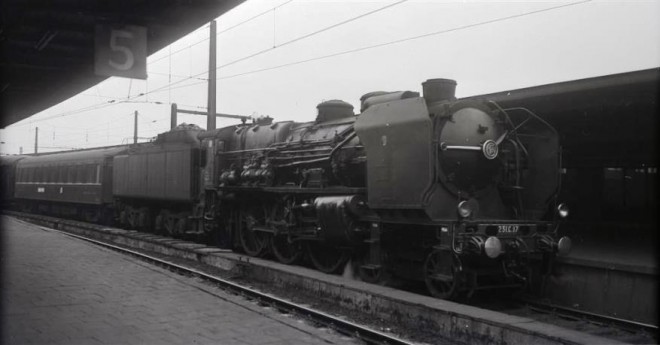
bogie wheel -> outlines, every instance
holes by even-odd
[[[83,217],[86,222],[93,223],[99,223],[100,217],[100,212],[97,210],[89,209],[91,210],[87,210],[83,211]]]
[[[300,241],[296,241],[292,242],[287,235],[277,235],[272,237],[271,242],[271,247],[273,254],[279,262],[286,264],[293,264],[299,261],[303,253],[303,249]]]
[[[268,247],[269,237],[270,235],[264,232],[254,230],[255,225],[259,224],[258,219],[254,217],[251,213],[243,212],[240,217],[239,234],[239,239],[242,247],[246,254],[255,257],[263,255]]]
[[[350,253],[346,250],[334,247],[334,246],[320,242],[315,241],[311,241],[306,244],[307,252],[315,268],[325,273],[337,273],[344,268],[350,257]]]
[[[462,273],[462,267],[459,258],[452,252],[448,250],[434,250],[428,255],[424,265],[424,279],[427,287],[432,296],[442,299],[456,299],[460,290],[460,286]]]

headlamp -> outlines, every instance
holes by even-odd
[[[502,246],[501,241],[496,237],[492,236],[487,238],[484,244],[484,251],[486,255],[490,258],[495,258],[499,256],[502,252]]]
[[[572,243],[569,237],[564,236],[560,238],[557,244],[557,255],[561,256],[565,256],[566,255],[570,252],[572,245]]]
[[[470,203],[467,201],[462,201],[458,204],[457,209],[458,213],[460,217],[465,218],[469,217],[472,213],[473,211],[472,207],[472,203]]]
[[[569,209],[567,205],[563,203],[562,203],[558,205],[557,209],[558,213],[561,218],[565,218],[568,217],[569,213]]]

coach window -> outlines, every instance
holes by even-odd
[[[81,174],[82,176],[80,177],[81,183],[87,183],[89,182],[88,177],[89,177],[88,172],[88,165],[81,165]]]
[[[56,183],[58,179],[58,173],[57,166],[53,165],[52,165],[48,167],[48,178],[50,183]]]
[[[84,174],[81,182],[85,183],[89,183],[90,181],[90,166],[88,165],[83,165],[83,174]]]
[[[70,184],[74,182],[74,171],[72,166],[70,165],[69,165],[65,167],[66,177],[66,182]]]
[[[67,181],[67,172],[66,165],[62,165],[61,167],[60,165],[60,182],[62,183],[66,183]]]
[[[71,165],[70,164],[67,168],[67,182],[70,183],[75,183],[76,178],[75,175],[76,171],[75,170],[75,166]]]
[[[85,175],[84,170],[84,166],[82,165],[77,165],[76,168],[76,182],[79,183],[84,183]]]
[[[58,165],[57,168],[57,182],[60,183],[64,183],[65,181],[66,176],[64,166],[60,165]]]
[[[82,183],[86,183],[88,182],[87,177],[88,179],[87,167],[89,166],[85,165],[81,165],[80,167],[80,171],[79,182]]]
[[[84,166],[82,165],[76,165],[75,168],[76,172],[75,177],[76,175],[76,180],[75,178],[76,183],[83,183],[84,181]]]
[[[96,166],[95,164],[91,164],[89,165],[88,166],[88,183],[95,183],[96,177]]]
[[[101,168],[100,164],[98,164],[94,167],[96,168],[95,175],[95,183],[100,183],[100,178]]]
[[[80,165],[77,167],[78,171],[78,177],[77,182],[82,183],[86,183],[86,176],[87,178],[86,169],[87,165]]]
[[[42,181],[42,174],[43,176],[42,168],[40,167],[35,167],[34,180],[34,182],[41,183]]]
[[[80,168],[81,168],[80,173],[81,171],[81,176],[79,176],[80,183],[88,183],[88,165],[81,165]]]

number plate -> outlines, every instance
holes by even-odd
[[[519,229],[519,226],[517,225],[498,225],[498,233],[517,233]]]

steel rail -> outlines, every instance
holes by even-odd
[[[244,296],[257,300],[274,308],[310,318],[314,321],[343,334],[362,340],[369,344],[411,345],[415,343],[404,340],[328,314],[321,311],[303,306],[218,277],[206,273],[198,270],[177,264],[146,254],[82,236],[43,226],[39,227],[45,230],[60,233],[64,235],[82,240],[122,253],[131,255],[145,261],[201,278],[218,285],[225,290],[229,290]]]
[[[606,325],[611,324],[619,328],[634,331],[642,330],[653,334],[658,331],[658,326],[631,320],[624,319],[606,315],[590,312],[554,304],[537,301],[532,299],[523,297],[517,300],[531,308],[535,308],[547,312],[555,313],[555,314]]]

